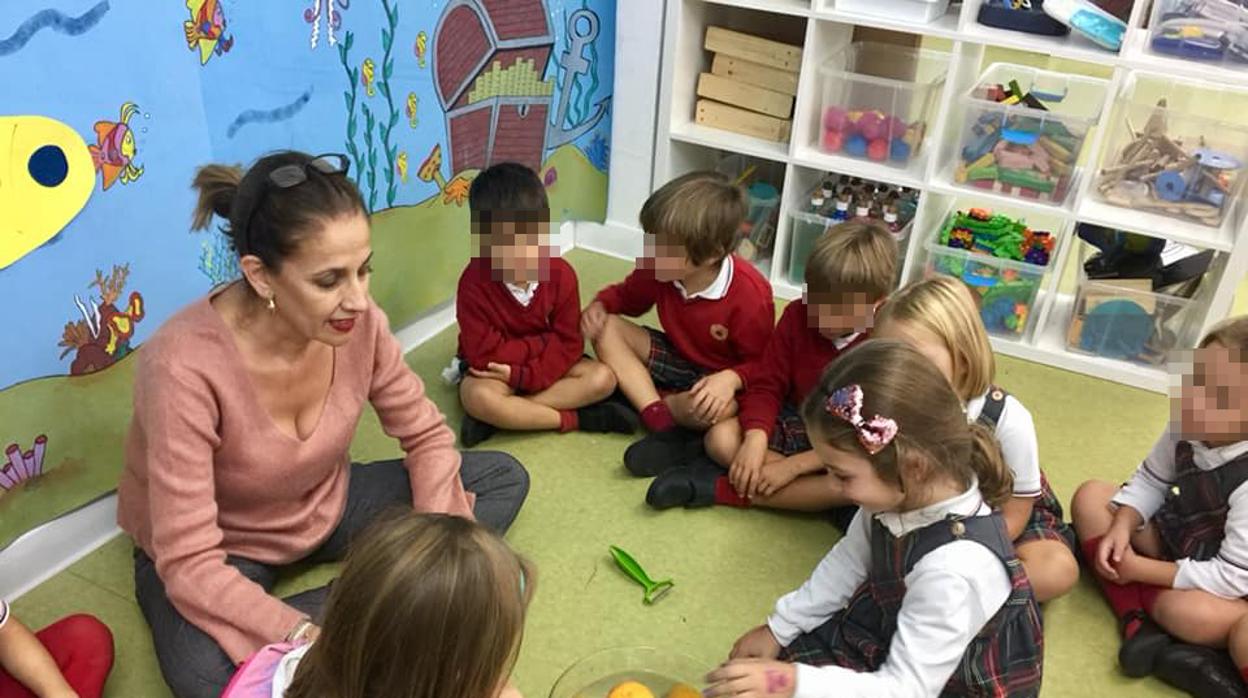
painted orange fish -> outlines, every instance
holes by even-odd
[[[127,102],[121,106],[119,122],[99,121],[95,123],[94,128],[97,138],[97,144],[88,146],[94,167],[102,175],[103,189],[107,190],[120,178],[122,184],[128,184],[135,181],[142,176],[144,169],[132,162],[137,154],[137,145],[133,131],[129,125],[129,120],[140,110],[133,102]]]
[[[186,5],[190,13],[191,20],[184,22],[184,31],[189,50],[199,49],[201,65],[205,65],[213,55],[221,56],[231,49],[234,41],[232,36],[225,36],[226,22],[220,0],[187,0]]]

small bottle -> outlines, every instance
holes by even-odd
[[[821,190],[822,195],[825,201],[832,199],[835,193],[834,184],[830,178],[825,178],[822,183]]]
[[[852,199],[852,192],[846,187],[841,189],[834,203],[834,209],[831,215],[832,220],[843,221],[848,220],[849,216],[849,211]]]
[[[811,198],[809,211],[807,212],[817,215],[821,215],[825,204],[825,200],[823,197],[821,192],[815,192]]]
[[[854,218],[868,218],[870,213],[871,199],[865,195],[858,198],[855,203]]]
[[[891,232],[895,234],[899,232],[902,227],[899,221],[897,207],[891,204],[885,206],[883,210],[883,221]]]

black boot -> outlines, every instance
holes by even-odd
[[[680,427],[668,431],[652,433],[635,442],[627,448],[623,458],[625,466],[632,475],[639,477],[653,477],[673,468],[683,465],[704,454],[703,441],[704,434]]]
[[[595,433],[617,433],[630,434],[634,432],[639,425],[639,418],[636,412],[627,406],[610,400],[605,400],[599,403],[576,409],[580,431]]]
[[[656,477],[647,491],[646,502],[652,507],[659,510],[682,506],[689,508],[709,507],[715,503],[715,484],[717,479],[726,474],[725,470],[712,461],[709,457],[701,456],[689,464],[670,469]]]
[[[497,427],[475,418],[470,415],[465,414],[461,423],[460,434],[460,444],[462,448],[471,448],[488,439],[498,431]]]
[[[1175,642],[1164,649],[1158,655],[1154,669],[1154,675],[1163,681],[1198,698],[1245,698],[1248,693],[1240,673],[1231,661],[1226,651],[1190,644]]]
[[[1134,634],[1122,642],[1118,655],[1118,661],[1123,674],[1136,679],[1153,673],[1156,659],[1161,652],[1174,643],[1174,639],[1142,611],[1137,611],[1124,617],[1121,624],[1124,628],[1133,621],[1138,621],[1139,625]]]

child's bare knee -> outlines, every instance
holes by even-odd
[[[460,398],[462,406],[467,414],[480,419],[485,417],[490,411],[499,396],[496,390],[491,389],[483,379],[466,379],[460,386]]]
[[[591,392],[600,399],[608,396],[617,388],[617,380],[614,372],[605,364],[597,361],[589,362],[586,374],[586,380]]]
[[[1052,596],[1060,596],[1071,590],[1077,584],[1079,577],[1079,567],[1076,558],[1065,544],[1054,541],[1045,540],[1021,545],[1017,549],[1018,556],[1030,576],[1043,577],[1051,588]]]
[[[1077,489],[1072,499],[1071,505],[1072,515],[1081,516],[1093,511],[1104,511],[1116,492],[1118,488],[1108,482],[1097,480],[1089,480],[1081,484]]]

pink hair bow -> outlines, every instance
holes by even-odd
[[[825,406],[827,412],[847,422],[854,427],[858,439],[863,448],[871,455],[877,454],[890,444],[898,432],[898,426],[893,419],[877,415],[865,420],[862,415],[863,392],[859,384],[850,384],[837,389],[827,399]]]

